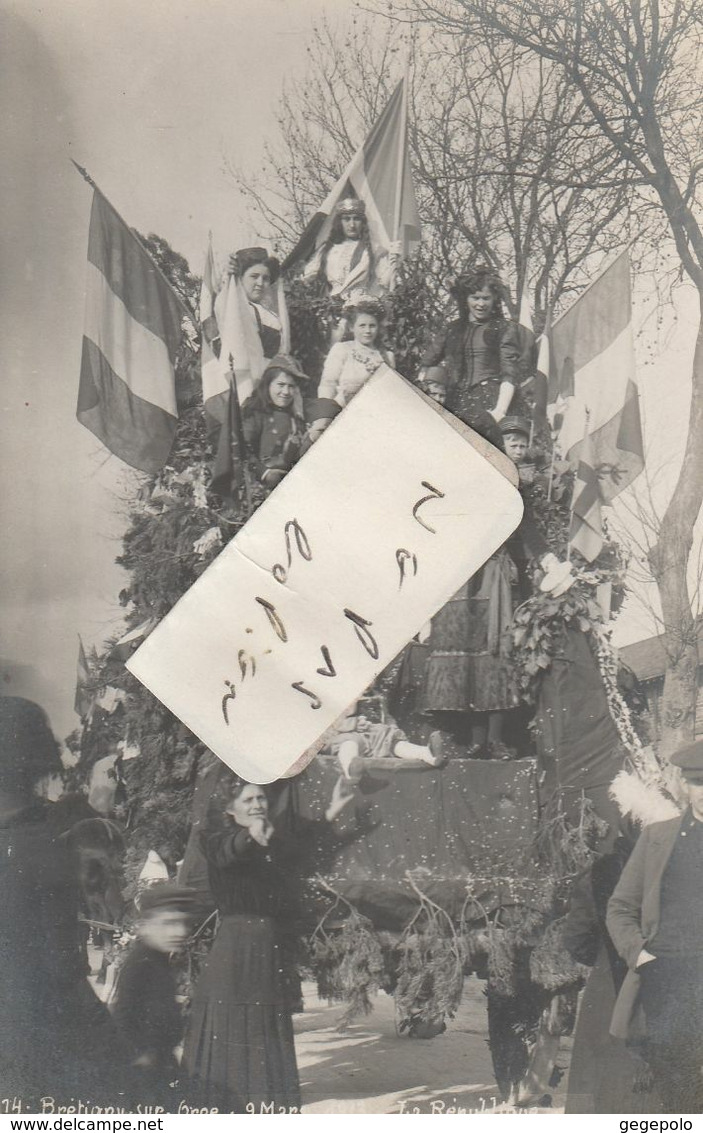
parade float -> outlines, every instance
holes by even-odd
[[[313,838],[299,871],[301,919],[296,927],[300,974],[315,979],[322,997],[345,1004],[344,1026],[370,1010],[379,991],[395,996],[398,1034],[427,1040],[450,1025],[469,974],[485,981],[489,1038],[497,1081],[504,1097],[523,1105],[550,1093],[560,1037],[572,1028],[584,972],[567,954],[559,934],[573,880],[613,841],[621,811],[609,793],[616,778],[621,789],[660,790],[662,773],[649,747],[636,693],[610,645],[609,624],[623,601],[626,558],[601,521],[598,491],[591,499],[583,468],[602,484],[606,504],[642,467],[636,399],[625,385],[617,409],[618,433],[605,438],[624,465],[558,459],[565,438],[544,410],[570,394],[539,362],[533,336],[523,325],[520,392],[530,431],[521,489],[543,543],[558,561],[571,563],[570,585],[560,593],[540,589],[538,567],[529,565],[526,589],[501,643],[516,694],[501,742],[478,759],[472,745],[453,738],[436,768],[387,757],[365,759],[340,829],[323,846]],[[139,238],[187,314],[179,341],[172,344],[177,410],[169,456],[126,488],[128,521],[118,562],[125,570],[125,633],[82,661],[81,729],[69,741],[79,758],[67,785],[97,799],[101,773],[103,809],[125,829],[127,896],[136,897],[149,855],[201,893],[203,916],[190,953],[190,976],[195,977],[215,921],[200,840],[209,804],[227,786],[229,770],[125,668],[125,661],[238,532],[266,494],[238,433],[237,360],[223,347],[225,330],[217,325],[212,258],[201,282],[162,239]],[[443,300],[429,290],[413,210],[403,197],[409,185],[401,84],[371,134],[285,262],[277,294],[279,320],[300,369],[317,385],[331,341],[344,336],[344,308],[338,290],[320,285],[327,261],[323,236],[343,213],[359,215],[362,196],[376,225],[384,207],[389,216],[382,245],[404,247],[382,295],[386,341],[399,374],[416,383],[424,346],[446,319]],[[421,697],[428,645],[419,637],[382,673],[363,698],[363,712],[372,725],[397,725],[411,743],[426,744],[431,725]],[[279,831],[302,842],[318,824],[342,771],[335,750],[323,748],[301,774],[272,785],[272,813]],[[614,293],[629,325],[629,267],[621,256],[615,281],[590,290],[588,324],[607,323]],[[222,456],[221,440],[206,428],[205,364],[217,370],[216,396],[230,398],[224,480],[212,467]],[[580,321],[562,322],[562,371],[573,376]],[[370,244],[344,270],[371,259]],[[574,538],[575,518],[594,543]],[[590,351],[608,350],[591,335]]]
[[[642,724],[633,723],[617,660],[609,643],[608,620],[623,599],[624,557],[609,538],[595,562],[576,562],[576,582],[559,598],[536,591],[515,611],[510,661],[521,695],[500,758],[477,759],[456,747],[439,769],[388,759],[369,759],[336,843],[308,856],[301,896],[305,915],[298,932],[301,974],[315,979],[322,997],[345,1004],[345,1025],[372,1009],[378,991],[394,995],[399,1035],[429,1039],[450,1025],[470,973],[486,983],[489,1042],[502,1095],[523,1104],[549,1093],[560,1036],[571,1030],[584,973],[564,951],[559,934],[573,879],[587,867],[617,825],[618,811],[607,788],[622,769],[648,783],[658,779],[657,764],[642,746]],[[159,473],[144,478],[129,504],[129,520],[119,561],[128,575],[120,599],[127,612],[125,634],[85,660],[86,718],[72,741],[80,756],[68,787],[96,787],[98,766],[107,759],[112,793],[106,808],[125,830],[128,895],[134,898],[150,851],[202,893],[203,919],[191,953],[195,973],[215,923],[199,841],[208,804],[230,772],[124,668],[124,661],[241,527],[257,500],[250,495],[224,501],[209,490],[211,457],[201,405],[199,342],[184,333],[177,362],[180,421],[168,463]],[[424,741],[428,729],[417,700],[427,645],[415,640],[366,693],[364,710],[374,722],[395,721],[412,740]],[[573,471],[554,459],[544,429],[529,452],[536,473],[526,488],[538,524],[553,553],[564,558],[569,540]],[[302,774],[273,786],[277,825],[300,836],[319,819],[341,773],[336,756],[323,751]],[[432,328],[417,265],[408,264],[387,304],[397,370],[412,381],[417,372],[422,344]],[[287,285],[293,349],[312,373],[319,364],[333,311],[303,280]],[[199,283],[165,243],[150,237],[143,243],[193,307]]]

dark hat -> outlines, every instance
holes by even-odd
[[[679,750],[670,757],[670,764],[680,768],[682,775],[685,779],[703,783],[703,740],[698,740],[693,743]]]
[[[334,400],[329,398],[320,398],[309,402],[305,406],[305,418],[309,424],[321,419],[330,420],[334,419],[341,411],[342,407]]]
[[[447,386],[449,382],[449,376],[446,367],[442,365],[431,366],[426,369],[423,381],[425,385],[432,383]]]
[[[302,372],[297,363],[292,357],[284,354],[278,354],[268,362],[266,367],[262,375],[262,382],[270,376],[272,370],[279,370],[284,372],[293,377],[297,380],[306,383],[312,380],[309,376]]]
[[[356,197],[345,197],[338,202],[335,210],[337,215],[342,216],[348,216],[353,215],[365,217],[366,213],[366,207],[364,201]]]
[[[149,887],[142,892],[139,897],[139,913],[143,914],[164,909],[168,909],[182,913],[189,916],[197,915],[198,895],[195,889],[175,885],[169,882],[163,882]]]
[[[280,275],[280,263],[278,259],[269,255],[264,247],[252,247],[236,251],[231,258],[234,269],[234,274],[240,279],[248,269],[257,264],[262,264],[268,268],[271,278],[271,283],[275,283]]]
[[[0,789],[28,792],[45,776],[60,773],[62,769],[59,744],[53,734],[46,714],[40,706],[27,699],[11,696],[0,696]]]
[[[501,420],[499,424],[500,430],[503,435],[511,433],[519,433],[526,436],[529,440],[531,429],[529,422],[524,418],[517,416],[507,416]]]

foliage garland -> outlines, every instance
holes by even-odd
[[[325,881],[318,879],[318,883],[334,896],[334,902],[321,918],[310,937],[309,948],[320,997],[331,1002],[342,1002],[348,1004],[337,1028],[343,1031],[358,1015],[369,1015],[373,1009],[372,997],[385,985],[385,967],[381,942],[370,921]]]

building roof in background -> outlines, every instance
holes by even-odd
[[[622,662],[633,671],[639,681],[649,681],[663,676],[666,668],[666,656],[663,643],[664,635],[656,635],[619,648],[618,652]],[[700,622],[698,632],[699,651],[703,664],[703,622]]]

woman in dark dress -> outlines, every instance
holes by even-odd
[[[505,757],[514,753],[503,743],[508,714],[519,706],[519,696],[510,654],[513,612],[531,593],[531,566],[538,563],[544,571],[559,565],[537,527],[527,502],[523,519],[515,533],[449,601],[433,618],[427,647],[420,708],[463,749],[462,754],[477,757]],[[472,418],[472,425],[498,447],[504,447],[501,431],[485,409]],[[525,427],[519,418],[504,418],[507,428]]]
[[[423,356],[419,380],[423,381],[427,368],[443,364],[448,372],[447,408],[471,427],[487,412],[498,424],[509,412],[520,413],[520,400],[516,392],[520,376],[521,342],[518,326],[504,317],[502,310],[503,286],[498,276],[486,268],[478,268],[458,277],[451,289],[459,309],[459,317],[438,334]]]
[[[507,543],[442,607],[432,620],[421,701],[423,712],[431,715],[436,726],[453,738],[466,755],[478,758],[503,757],[510,754],[502,743],[506,714],[519,706],[518,690],[509,654],[513,611],[523,598],[520,575],[510,547]]]
[[[303,415],[301,385],[309,380],[286,355],[276,355],[268,365],[257,388],[242,408],[242,428],[248,456],[258,479],[269,492],[275,487],[299,458],[301,445],[306,429],[306,423]]]
[[[299,1112],[300,1094],[291,1012],[299,1006],[299,987],[290,957],[289,934],[296,916],[291,846],[277,836],[269,816],[268,795],[263,787],[239,781],[235,788],[223,822],[212,817],[202,839],[209,867],[210,886],[221,917],[220,926],[203,975],[196,987],[183,1056],[184,1071],[218,1108],[246,1112]],[[331,822],[350,799],[338,784],[325,817]]]

